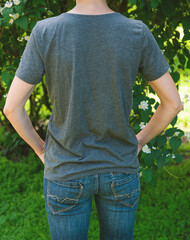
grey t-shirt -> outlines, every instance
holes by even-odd
[[[32,31],[24,51],[18,68],[15,74],[24,81],[34,85],[40,83],[44,74],[46,79],[47,89],[53,108],[49,121],[46,134],[44,154],[45,159],[44,168],[44,177],[50,180],[59,181],[74,179],[94,174],[115,171],[127,173],[135,173],[139,171],[139,163],[137,155],[138,147],[138,141],[129,121],[133,100],[133,85],[139,71],[147,81],[155,80],[167,72],[170,67],[149,28],[142,21],[128,18],[117,12],[100,15],[87,15],[68,13],[63,13],[59,15],[38,21]]]

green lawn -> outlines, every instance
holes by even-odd
[[[3,157],[0,157],[0,235],[0,240],[51,240],[50,236],[44,202],[43,191],[43,165],[35,154],[32,151],[28,158],[15,157],[15,163]],[[134,240],[190,240],[190,187],[190,147],[182,145],[180,149],[184,156],[184,160],[182,164],[177,164],[173,161],[167,169],[172,174],[183,178],[177,178],[172,176],[163,169],[158,172],[156,177],[157,183],[155,187],[150,185],[145,184],[141,176],[141,194],[137,212],[135,225]],[[92,204],[92,210],[88,235],[90,240],[99,240],[99,230],[97,214],[95,206],[94,197]]]

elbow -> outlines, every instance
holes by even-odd
[[[178,107],[178,110],[179,112],[183,110],[184,108],[183,103],[181,102]]]
[[[177,113],[178,113],[183,110],[183,103],[181,101],[179,104],[173,105],[173,107]]]
[[[9,109],[6,107],[4,107],[3,110],[4,115],[6,116],[10,115],[13,111],[14,110]]]
[[[3,108],[3,112],[6,117],[10,112],[11,111],[6,108]]]
[[[184,109],[183,104],[184,103],[180,102],[176,104],[173,104],[169,103],[171,104],[161,102],[161,105],[166,107],[170,109],[174,109],[172,110],[175,111],[177,113],[178,113]]]

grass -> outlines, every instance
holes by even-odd
[[[43,192],[43,166],[40,160],[32,151],[28,157],[21,157],[13,162],[3,157],[0,158],[0,187],[1,191],[0,198],[0,240],[51,240],[45,207]],[[167,169],[172,175],[162,168],[156,175],[157,182],[155,186],[145,184],[141,176],[141,193],[135,223],[134,240],[190,240],[190,218],[189,214],[190,192],[190,145],[185,145],[181,144],[180,150],[184,157],[183,164],[176,164],[174,160]],[[95,203],[93,197],[92,208],[88,237],[89,240],[99,240],[99,225]]]

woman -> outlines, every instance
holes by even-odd
[[[75,7],[71,11],[63,13],[58,16],[38,21],[33,29],[10,88],[4,110],[6,116],[20,135],[34,150],[44,164],[44,191],[45,203],[52,240],[87,240],[92,199],[94,195],[100,224],[100,239],[113,240],[133,239],[135,216],[140,194],[140,183],[138,154],[142,147],[167,127],[172,120],[182,109],[182,104],[175,84],[168,71],[169,66],[149,28],[142,21],[130,19],[117,12],[112,11],[107,5],[105,0],[78,0]],[[142,73],[160,99],[160,105],[146,126],[136,135],[129,124],[129,120],[132,104],[132,88],[138,72]],[[32,126],[24,106],[35,87],[42,79],[45,72],[47,88],[53,106],[53,110],[49,122],[45,142],[41,139]]]

